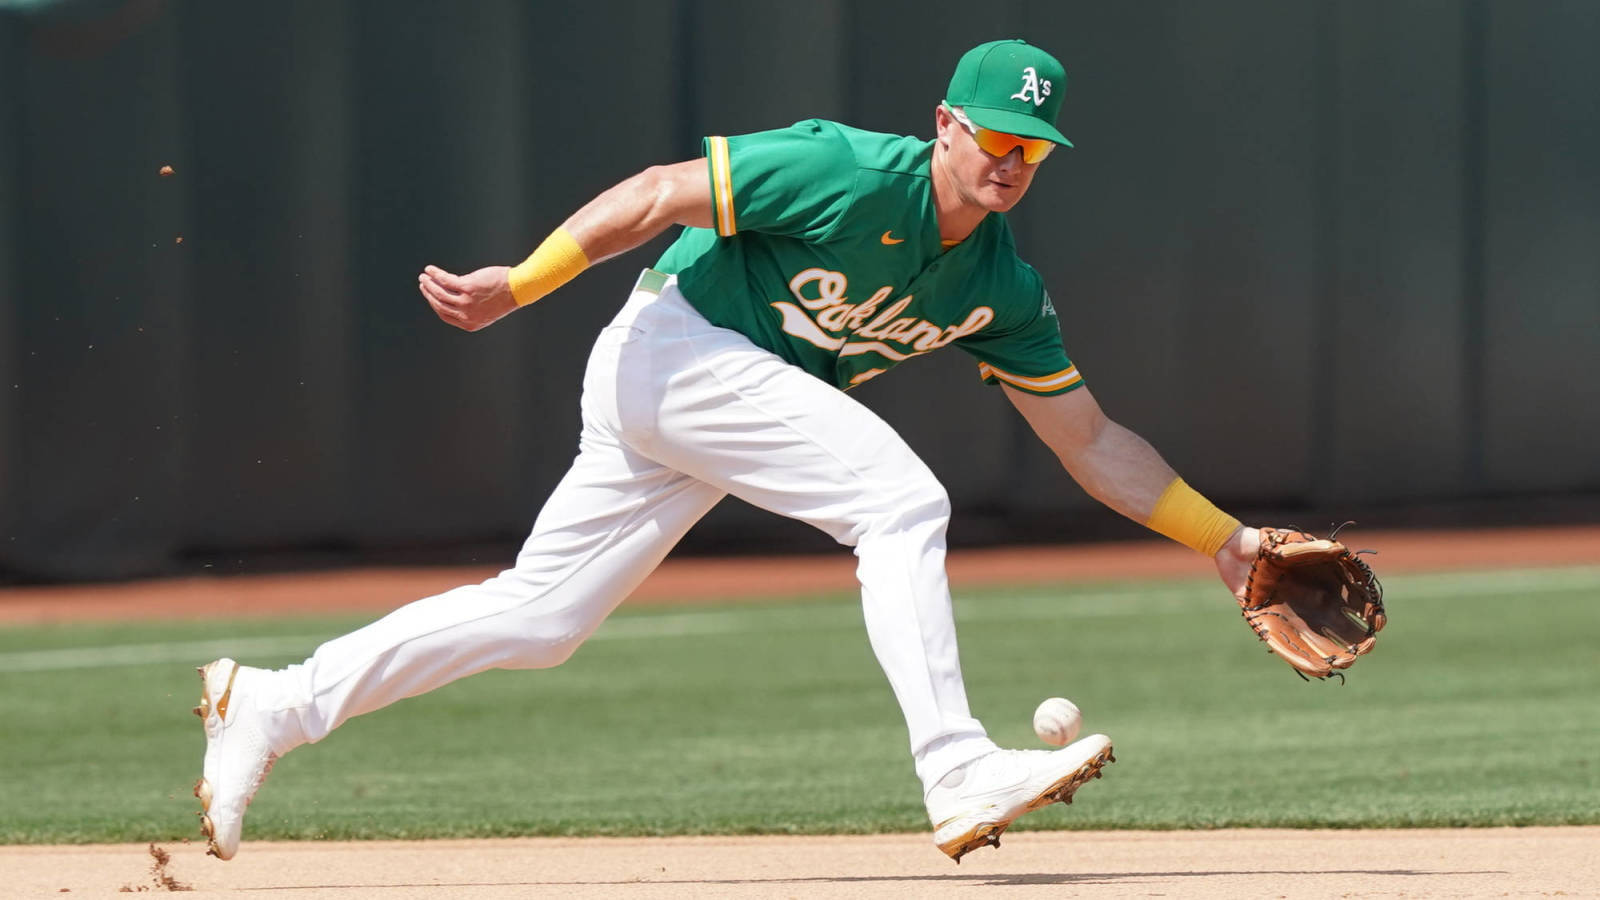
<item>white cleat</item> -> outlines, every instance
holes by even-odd
[[[239,847],[245,810],[276,760],[258,720],[258,715],[249,693],[249,681],[258,673],[224,657],[197,669],[203,681],[202,701],[193,711],[203,719],[207,741],[202,774],[193,791],[202,804],[201,827],[209,842],[208,853],[224,860],[232,859]]]
[[[981,757],[950,773],[929,793],[926,803],[934,828],[934,843],[957,863],[965,853],[986,845],[999,846],[999,836],[1013,821],[1024,814],[1056,802],[1071,804],[1075,790],[1101,774],[1102,766],[1115,761],[1109,737],[1095,733],[1057,751],[1019,750],[998,750]]]

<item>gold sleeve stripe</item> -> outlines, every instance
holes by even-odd
[[[721,136],[712,136],[708,138],[711,152],[710,162],[717,233],[721,236],[731,236],[736,233],[730,160],[727,139]]]
[[[992,377],[1021,388],[1032,391],[1054,391],[1077,384],[1083,380],[1075,366],[1050,375],[1035,378],[1015,375],[995,368],[986,363],[979,363],[980,376],[985,379]]]

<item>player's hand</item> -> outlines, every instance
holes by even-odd
[[[473,333],[486,327],[517,308],[508,283],[508,266],[490,266],[459,276],[430,265],[419,276],[419,289],[438,317],[446,323]]]
[[[1240,526],[1216,554],[1214,559],[1220,578],[1237,599],[1242,601],[1245,597],[1246,585],[1251,566],[1258,554],[1260,543],[1260,531],[1255,527]]]

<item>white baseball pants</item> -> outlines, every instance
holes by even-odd
[[[490,668],[546,668],[562,663],[647,576],[691,526],[726,494],[817,527],[855,550],[868,638],[904,713],[917,770],[926,790],[951,770],[995,748],[967,707],[945,570],[946,493],[929,469],[885,422],[853,399],[732,331],[710,325],[680,294],[673,279],[647,270],[632,296],[594,345],[584,378],[580,454],[544,506],[513,567],[492,578],[409,604],[367,627],[321,645],[310,659],[269,679],[258,702],[278,712],[279,748],[319,739],[350,718]]]

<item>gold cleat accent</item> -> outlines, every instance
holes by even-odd
[[[201,832],[207,838],[209,854],[224,860],[232,858],[238,850],[245,808],[277,760],[257,719],[261,713],[252,707],[245,695],[253,674],[239,675],[246,669],[230,658],[224,657],[198,668],[202,681],[202,694],[198,711],[202,713],[207,742],[201,776],[194,789],[201,806]],[[235,685],[241,685],[240,709],[229,709]]]
[[[971,851],[986,846],[1000,847],[999,838],[1007,826],[1003,824],[989,824],[981,827],[958,841],[941,846],[940,849],[950,855],[953,861],[959,865],[962,856]]]
[[[213,797],[212,787],[203,775],[196,781],[193,791],[195,797],[200,801],[202,809],[198,813],[201,833],[208,841],[207,855],[220,856],[214,839],[215,828],[208,814]],[[199,666],[196,670],[202,681],[202,697],[199,705],[193,708],[193,712],[204,720],[209,716],[212,706],[210,694],[206,687],[208,666]],[[219,715],[225,712],[225,708],[219,708]],[[233,684],[230,679],[229,693]],[[228,698],[225,693],[224,702]]]
[[[1074,773],[1050,786],[1029,803],[1018,816],[1057,802],[1070,805],[1076,791],[1089,781],[1102,777],[1103,766],[1116,761],[1110,746],[1089,760]],[[986,846],[1000,847],[1000,836],[1016,817],[1010,821],[985,824],[953,840],[939,845],[939,849],[947,854],[958,864],[964,854]]]
[[[228,683],[220,698],[216,702],[214,707],[219,719],[226,720],[232,690],[240,668],[236,663],[231,671]],[[204,692],[202,702],[208,709],[212,707],[209,692]],[[206,681],[206,673],[207,667],[202,667],[200,671],[203,683]]]
[[[214,839],[215,835],[215,831],[214,826],[209,817],[201,812],[201,831],[203,836],[207,838],[208,844],[207,855],[221,857]]]
[[[1089,781],[1102,777],[1102,768],[1110,762],[1114,762],[1111,753],[1111,747],[1107,748],[1071,775],[1047,789],[1025,808],[1030,812],[1055,802],[1070,804],[1076,791]]]

